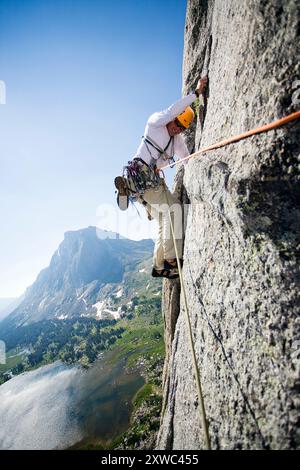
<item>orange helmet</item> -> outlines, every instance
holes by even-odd
[[[194,118],[194,112],[193,110],[190,106],[186,108],[184,112],[183,112],[178,116],[177,117],[178,121],[186,128],[188,128],[192,122]]]

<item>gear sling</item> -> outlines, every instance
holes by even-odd
[[[129,162],[123,169],[123,176],[115,178],[115,185],[119,190],[122,185],[122,195],[134,202],[139,198],[143,205],[147,205],[142,196],[148,188],[158,188],[161,183],[161,179],[156,164],[156,159],[153,157],[149,146],[153,147],[158,152],[160,157],[167,161],[172,160],[174,163],[174,137],[170,137],[169,141],[164,149],[159,146],[150,136],[143,137],[146,147],[150,155],[151,159],[149,164],[140,158],[135,158]],[[118,205],[123,210],[128,208],[128,202],[122,207],[120,206],[118,198]],[[167,152],[169,146],[171,149],[171,157]]]

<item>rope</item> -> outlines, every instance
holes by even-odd
[[[254,135],[260,134],[280,127],[290,122],[300,119],[300,110],[297,111],[277,120],[265,125],[253,129],[240,134],[218,142],[206,147],[204,147],[198,151],[188,156],[178,160],[171,165],[166,165],[159,169],[161,170],[173,166],[187,160],[191,158],[196,157],[202,154],[228,145],[245,139]]]
[[[184,285],[181,266],[175,236],[173,223],[170,210],[170,206],[166,188],[164,183],[165,192],[164,190],[168,207],[168,213],[170,222],[171,230],[176,256],[179,276],[181,288],[183,294],[185,309],[185,316],[188,330],[188,334],[193,362],[194,370],[199,401],[199,415],[203,430],[204,434],[204,439],[207,450],[211,450],[211,446],[209,434],[205,408],[200,375],[199,367],[198,367],[193,338],[188,306],[186,292]]]

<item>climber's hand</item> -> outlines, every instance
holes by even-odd
[[[202,94],[207,86],[208,82],[208,77],[206,76],[200,79],[199,79],[196,87],[196,91],[197,91],[199,95]]]

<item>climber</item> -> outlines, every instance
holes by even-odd
[[[145,206],[150,220],[154,218],[159,222],[159,235],[156,242],[154,251],[152,277],[178,278],[178,270],[174,245],[170,231],[168,213],[170,208],[173,219],[176,214],[181,214],[181,203],[168,189],[163,178],[159,176],[158,170],[168,162],[173,161],[175,155],[181,159],[189,155],[189,151],[181,134],[188,129],[194,118],[194,112],[190,106],[204,91],[209,78],[205,77],[198,81],[196,88],[194,92],[179,100],[165,110],[152,114],[148,120],[142,141],[133,160],[124,169],[124,174],[115,178],[115,185],[118,191],[117,201],[121,210],[126,210],[130,199],[136,200]],[[179,257],[182,264],[182,234],[180,229],[176,234],[176,243]]]

